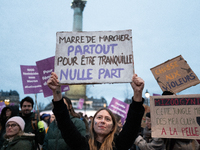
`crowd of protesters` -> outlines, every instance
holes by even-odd
[[[52,73],[50,78],[47,83],[53,94],[53,100],[52,102],[54,106],[53,110],[53,114],[48,114],[44,113],[40,117],[39,114],[32,111],[33,110],[34,102],[32,98],[28,96],[21,100],[20,105],[20,111],[18,106],[7,106],[2,109],[0,116],[0,150],[19,150],[23,149],[30,150],[180,150],[199,150],[200,148],[197,140],[186,139],[154,138],[151,137],[151,118],[150,112],[146,114],[146,127],[141,129],[141,120],[144,114],[144,111],[142,93],[144,86],[144,81],[135,74],[132,79],[131,86],[134,92],[134,95],[128,111],[127,117],[124,124],[122,124],[120,116],[112,112],[106,108],[101,108],[92,116],[83,115],[82,113],[76,113],[69,98],[61,95],[59,82],[56,74]],[[169,92],[163,92],[168,95],[174,94]]]

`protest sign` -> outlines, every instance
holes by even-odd
[[[21,69],[22,80],[23,84],[24,94],[34,94],[43,92],[42,90],[42,86],[40,81],[39,74],[37,68],[37,66],[30,66],[20,65]]]
[[[198,95],[182,95],[174,96],[176,95],[160,96],[151,96],[150,99],[151,125],[152,137],[161,138],[176,138],[181,139],[179,138],[188,139],[200,139],[200,94],[196,94]]]
[[[113,98],[108,107],[108,109],[109,109],[115,114],[119,115],[121,118],[122,123],[124,124],[124,123],[126,119],[129,108],[129,104],[128,104],[117,99],[113,97]]]
[[[180,54],[179,56],[178,56],[159,65],[155,67],[151,68],[151,70],[155,78],[162,90],[163,91],[170,91],[173,93],[177,93],[191,86],[193,86],[200,83],[200,82],[198,78],[187,63]]]
[[[0,115],[1,113],[3,108],[6,107],[5,103],[4,102],[0,102]]]
[[[82,109],[84,101],[84,99],[82,98],[80,98],[78,104],[77,109]]]
[[[48,87],[47,82],[47,81],[50,77],[51,76],[51,72],[54,72],[54,63],[55,57],[53,56],[54,57],[47,58],[36,62],[37,67],[41,83],[43,91],[44,97],[47,97],[53,95],[52,90]],[[61,91],[64,92],[69,90],[69,86],[68,85],[64,85],[62,86],[61,87]]]
[[[121,83],[130,82],[133,74],[133,61],[132,38],[132,30],[124,30],[122,31],[106,31],[84,32],[57,32],[56,37],[56,44],[55,67],[55,72],[58,76],[60,84],[77,84],[100,83]]]

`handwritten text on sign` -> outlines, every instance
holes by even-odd
[[[117,82],[115,83],[126,82],[131,82],[131,78],[133,74],[133,60],[132,39],[132,35],[131,30],[123,30],[123,31],[87,32],[58,32],[57,35],[56,53],[55,60],[55,71],[59,78],[61,84],[68,83],[68,84],[91,83],[110,83]]]
[[[150,104],[151,102],[151,109],[150,107],[151,112],[152,134],[153,137],[172,138],[196,139],[200,139],[200,95],[180,95],[176,96],[152,96],[151,99]]]
[[[163,91],[171,91],[172,93],[176,93],[181,91],[189,87],[200,83],[199,79],[198,78],[180,54],[179,56],[178,56],[159,65],[153,68],[151,68],[151,70],[156,80]]]

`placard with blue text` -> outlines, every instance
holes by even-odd
[[[60,84],[75,84],[114,83],[122,83],[131,82],[131,79],[134,72],[134,64],[132,42],[132,30],[123,30],[121,31],[103,31],[81,32],[57,32],[56,37],[56,44],[55,67],[55,72],[58,76]]]

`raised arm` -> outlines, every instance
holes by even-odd
[[[142,93],[144,86],[144,80],[141,78],[136,75],[138,74],[134,74],[132,78],[131,86],[132,86],[134,93],[133,100],[137,102],[142,102]]]
[[[134,74],[132,78],[131,86],[132,86],[134,93],[134,95],[132,99],[132,103],[130,104],[129,109],[126,120],[126,122],[123,127],[122,131],[120,132],[118,137],[116,139],[116,147],[118,150],[122,150],[129,149],[133,144],[137,136],[141,126],[141,120],[143,116],[144,112],[144,108],[142,104],[142,91],[144,87],[144,83],[143,79],[142,79],[135,74]]]
[[[48,87],[52,90],[53,94],[53,97],[54,101],[58,101],[62,99],[61,89],[61,85],[60,87],[58,77],[54,71],[53,73],[52,71],[51,76],[48,80],[47,83]]]

